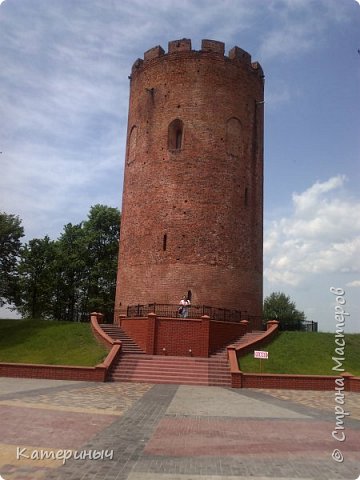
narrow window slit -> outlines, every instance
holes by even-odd
[[[184,128],[183,122],[179,119],[175,119],[169,124],[168,131],[168,149],[172,151],[177,150],[175,151],[179,151],[182,149],[183,145],[183,126]]]

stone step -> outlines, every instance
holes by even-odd
[[[198,371],[219,370],[228,371],[228,364],[225,362],[217,362],[219,363],[213,361],[208,363],[202,362],[189,362],[185,361],[183,362],[176,360],[161,360],[154,358],[154,360],[144,360],[138,359],[124,358],[119,360],[119,364],[121,368],[125,367],[129,368],[139,366],[150,369],[153,368],[180,368],[189,370],[194,369]]]
[[[239,337],[229,344],[230,345],[240,346],[248,343],[254,341],[262,336],[264,332],[262,331],[254,331],[252,332],[246,333],[246,334],[240,337]],[[221,348],[212,354],[211,353],[210,358],[218,358],[227,357],[227,346]]]
[[[228,363],[224,360],[216,361],[216,359],[199,359],[193,358],[189,359],[186,357],[162,357],[154,355],[152,358],[148,356],[144,355],[132,354],[125,354],[121,356],[121,364],[130,363],[140,362],[143,364],[156,365],[154,364],[165,365],[186,365],[190,368],[204,367],[213,366],[220,366],[227,367]]]
[[[126,382],[127,381],[157,383],[189,384],[198,385],[208,385],[231,386],[231,377],[227,362],[212,359],[195,357],[154,356],[146,355],[135,355],[125,354],[120,357],[117,364],[113,366],[109,376],[109,380]]]
[[[110,380],[117,381],[127,381],[140,382],[157,383],[161,381],[163,382],[181,384],[189,383],[196,384],[202,384],[207,385],[215,383],[219,385],[231,385],[231,378],[229,374],[220,376],[210,375],[185,374],[181,374],[176,372],[171,373],[167,372],[161,374],[153,372],[153,373],[145,372],[125,372],[121,374],[110,374]]]
[[[141,369],[128,370],[120,371],[114,371],[110,374],[113,378],[138,377],[148,378],[149,379],[155,377],[164,378],[173,377],[178,379],[182,378],[195,379],[210,379],[225,380],[230,379],[229,372],[218,373],[212,372],[199,372],[177,371],[172,370],[156,371],[145,371]]]
[[[112,374],[121,374],[124,372],[132,372],[134,373],[141,372],[144,374],[150,374],[150,375],[154,373],[159,374],[167,373],[172,374],[172,373],[190,375],[190,376],[209,375],[225,375],[225,376],[229,374],[229,369],[219,369],[215,368],[205,369],[191,369],[184,367],[179,366],[175,367],[171,365],[163,366],[145,366],[140,364],[136,365],[125,365],[121,364],[113,369],[112,370]]]
[[[135,353],[144,354],[143,350],[138,346],[134,340],[130,337],[119,327],[115,325],[107,324],[100,324],[100,326],[104,332],[108,334],[112,339],[116,340],[120,340],[122,343],[122,353]]]
[[[114,379],[110,377],[109,380],[116,382],[130,382],[143,383],[166,384],[185,385],[208,386],[231,387],[231,380],[226,381],[198,380],[182,379],[180,380],[172,377],[170,378],[165,378],[161,377],[149,379],[149,378],[138,377],[134,378],[133,377],[125,378],[114,378]]]

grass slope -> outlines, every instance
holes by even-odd
[[[93,366],[101,362],[108,351],[96,341],[91,331],[90,324],[84,323],[60,322],[29,320],[0,320],[0,362],[41,364],[62,365]]]
[[[340,357],[335,352],[335,335],[331,333],[299,332],[281,332],[268,346],[257,348],[257,350],[264,350],[269,352],[269,360],[262,360],[262,371],[266,373],[277,373],[323,375],[341,375],[342,372],[333,371],[332,368],[336,365],[331,357]],[[345,360],[343,363],[343,367],[346,371],[355,375],[360,376],[360,334],[345,334]],[[253,352],[239,359],[239,364],[242,371],[256,373],[260,372],[259,359],[253,359]]]

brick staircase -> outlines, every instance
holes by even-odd
[[[100,326],[104,332],[108,334],[111,338],[121,340],[122,344],[122,352],[126,354],[144,354],[141,348],[134,342],[132,338],[127,335],[121,328],[115,325],[111,324],[100,324]]]
[[[234,341],[229,344],[231,345],[240,346],[254,341],[261,337],[264,333],[263,331],[254,331],[252,332],[246,333],[246,334],[240,337],[239,337]],[[227,346],[225,346],[210,355],[210,359],[211,358],[227,359]]]
[[[209,358],[164,356],[156,355],[146,355],[134,341],[118,326],[109,324],[100,324],[101,328],[110,336],[114,339],[120,339],[122,343],[122,353],[109,372],[107,380],[121,382],[162,383],[196,385],[207,385],[227,387],[231,387],[231,376],[228,364],[227,357],[226,346],[213,353]],[[240,345],[256,339],[264,333],[260,331],[245,334],[230,344]]]
[[[182,357],[151,355],[123,354],[118,361],[112,368],[109,374],[109,380],[123,382],[167,383],[174,384],[201,385],[211,385],[231,387],[231,377],[227,362],[226,360],[216,358]]]

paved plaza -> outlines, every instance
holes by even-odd
[[[240,480],[294,479],[309,480],[359,479],[360,475],[360,394],[346,392],[343,408],[351,414],[345,416],[342,423],[335,416],[335,392],[229,389],[225,388],[131,383],[96,383],[4,378],[0,378],[0,478],[7,480]],[[338,434],[345,437],[341,443],[332,436],[338,420]],[[333,453],[342,462],[332,459]]]

